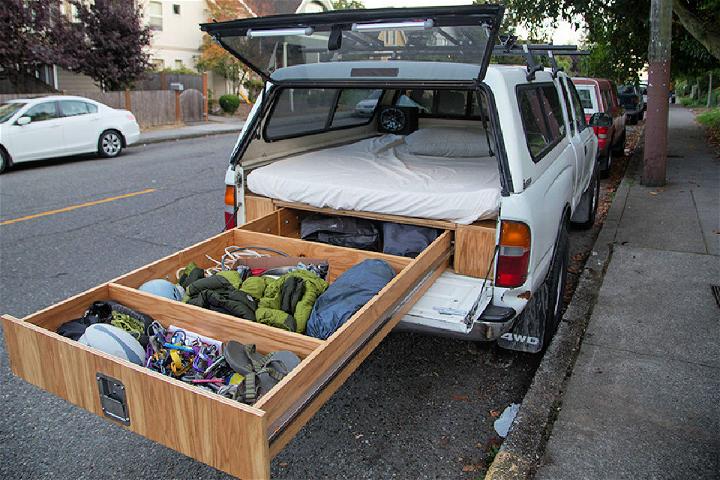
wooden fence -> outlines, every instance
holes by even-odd
[[[193,89],[180,92],[167,90],[121,91],[101,92],[97,91],[75,92],[65,92],[69,94],[76,95],[92,99],[113,108],[130,110],[135,116],[140,126],[144,128],[163,125],[169,125],[184,122],[195,122],[203,120],[204,100],[202,93]],[[10,99],[44,96],[43,94],[1,94],[0,102]]]
[[[202,91],[203,81],[203,75],[197,74],[177,74],[165,72],[158,72],[154,73],[146,73],[138,80],[134,82],[134,90],[169,90],[172,83],[179,83],[183,85],[185,90],[193,89]]]

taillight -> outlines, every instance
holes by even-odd
[[[594,126],[593,128],[598,139],[608,139],[609,127],[603,126]]]
[[[526,224],[519,222],[503,220],[501,226],[498,261],[496,275],[496,286],[512,288],[520,286],[524,283],[527,277],[530,254],[531,237],[530,229]]]
[[[226,185],[225,196],[225,201],[224,199],[225,206],[224,210],[225,226],[225,230],[237,227],[236,226],[236,215],[235,208],[236,204],[235,195],[236,190],[234,186],[230,185]]]

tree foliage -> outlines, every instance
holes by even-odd
[[[355,9],[361,9],[365,8],[364,3],[360,0],[334,0],[332,3],[334,10]]]
[[[21,85],[25,73],[36,65],[57,63],[61,60],[58,55],[55,47],[58,43],[59,39],[53,26],[53,18],[58,14],[57,3],[52,0],[1,0],[0,5],[0,66],[9,76],[15,85]]]
[[[204,34],[200,50],[200,55],[196,62],[197,69],[201,71],[210,71],[230,81],[232,85],[232,92],[238,94],[249,72],[245,65],[219,45],[209,36],[209,35]],[[207,0],[207,6],[209,14],[209,21],[223,21],[246,17],[248,13],[239,0]]]
[[[142,11],[131,2],[110,0],[94,0],[93,4],[80,0],[73,0],[71,3],[77,8],[76,21],[66,28],[66,35],[72,37],[64,43],[64,50],[73,54],[79,61],[79,65],[71,65],[71,69],[87,75],[95,80],[103,90],[118,90],[127,88],[149,68],[147,48],[150,44],[151,34],[149,27],[143,25]]]
[[[121,89],[127,87],[145,71],[148,65],[148,56],[145,50],[150,42],[150,32],[142,23],[142,14],[131,2],[106,0],[96,0],[92,3],[76,0],[70,2],[77,10],[76,18],[72,21],[62,13],[56,0],[1,0],[0,5],[0,66],[18,79],[35,64],[54,64],[72,71],[85,74],[92,78],[104,89]],[[23,82],[13,82],[19,85]]]
[[[635,80],[646,62],[649,39],[649,16],[650,0],[539,0],[531,2],[524,0],[508,0],[506,4],[516,20],[531,29],[544,25],[547,21],[556,22],[561,19],[573,23],[578,28],[581,20],[587,27],[586,47],[592,48],[592,55],[582,63],[587,74],[607,77],[620,82]],[[676,19],[673,29],[672,67],[675,75],[687,74],[687,69],[710,67],[717,62],[711,58],[714,47],[720,51],[720,0],[674,0],[673,7]],[[696,22],[687,21],[689,11]],[[685,15],[677,14],[682,7]]]

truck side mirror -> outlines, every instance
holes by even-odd
[[[599,112],[594,114],[590,117],[589,125],[595,127],[595,126],[600,127],[608,127],[612,126],[613,120],[611,116],[606,113]]]
[[[31,123],[31,117],[25,116],[23,116],[19,118],[16,123],[19,126],[23,126],[28,124]]]

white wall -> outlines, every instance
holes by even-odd
[[[195,59],[199,54],[199,49],[202,39],[202,33],[199,28],[199,24],[207,22],[207,12],[204,0],[158,0],[162,7],[162,30],[154,30],[151,45],[151,61],[162,59],[166,68],[176,68],[176,60],[181,61],[184,66],[195,69]],[[151,0],[142,0],[146,22],[150,22]],[[174,13],[173,6],[178,5],[180,9],[180,14]]]

